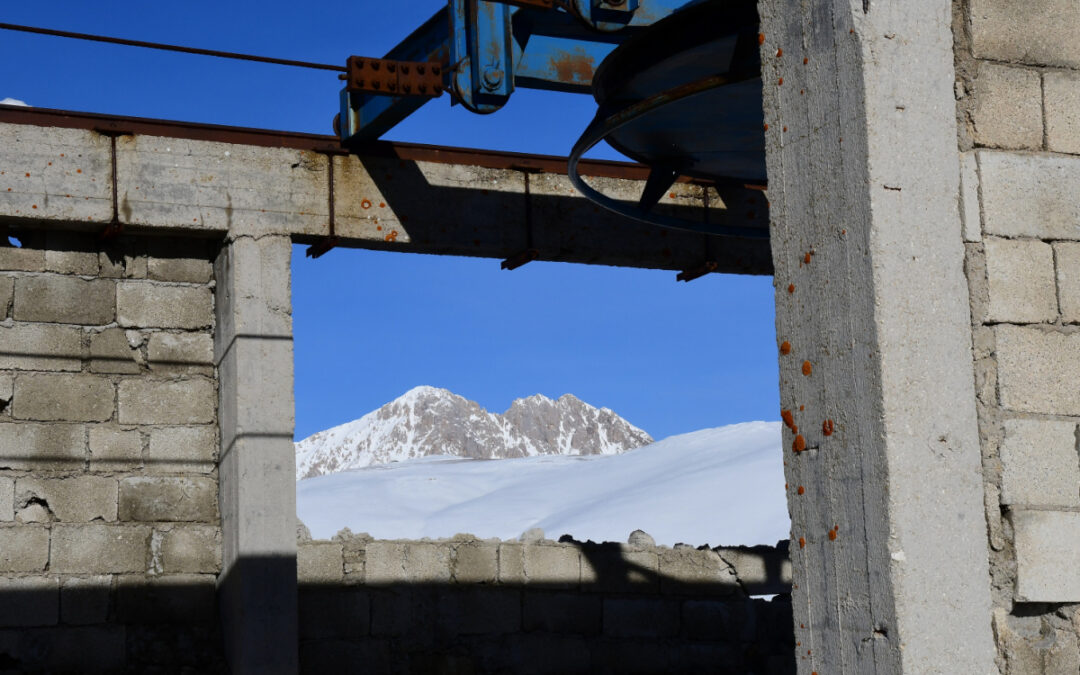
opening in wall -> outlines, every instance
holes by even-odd
[[[782,482],[775,343],[771,278],[712,274],[689,284],[675,284],[671,272],[536,262],[510,273],[488,260],[340,249],[313,262],[294,248],[293,295],[296,371],[298,513],[315,538],[328,539],[344,527],[382,539],[440,538],[460,533],[509,539],[540,528],[547,538],[624,542],[633,530],[644,530],[659,544],[774,544],[788,535],[789,524]]]

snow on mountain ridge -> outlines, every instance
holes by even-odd
[[[607,408],[596,408],[567,393],[555,401],[541,394],[515,400],[504,414],[490,413],[477,404],[447,390],[424,385],[416,387],[386,405],[351,422],[314,434],[296,444],[297,476],[301,479],[335,472],[436,454],[481,459],[520,457],[556,454],[569,455],[616,454],[653,442],[651,437]]]

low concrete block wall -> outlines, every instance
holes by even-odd
[[[361,661],[377,672],[652,673],[668,672],[794,673],[794,643],[789,596],[791,582],[786,547],[727,548],[659,547],[639,534],[628,544],[544,540],[504,541],[461,535],[445,540],[385,541],[343,531],[331,541],[301,541],[299,547],[301,670],[305,672],[340,672]],[[770,600],[750,598],[750,594],[783,593]]]
[[[26,235],[23,248],[0,246],[0,670],[23,672],[100,672],[192,669],[207,673],[223,668],[215,596],[221,544],[217,479],[217,388],[212,349],[214,286],[211,263],[215,243],[199,240],[121,238],[103,243],[90,234],[37,233]]]

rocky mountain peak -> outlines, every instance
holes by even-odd
[[[555,400],[540,394],[518,399],[502,415],[489,412],[476,403],[445,389],[419,385],[387,404],[357,420],[315,434],[296,444],[297,476],[301,478],[432,455],[445,455],[479,459],[491,459],[559,454],[566,455],[616,454],[653,442],[651,437],[607,408],[596,408],[567,393]]]

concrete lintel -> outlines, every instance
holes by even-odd
[[[797,430],[786,429],[784,446],[791,518],[798,673],[995,673],[986,534],[972,369],[970,319],[963,263],[950,1],[872,2],[849,0],[764,0],[760,3],[765,114],[779,341],[790,346],[780,357],[781,401]]]
[[[217,328],[215,332],[215,351],[219,368],[219,420],[222,438],[219,498],[223,537],[223,570],[218,584],[226,651],[233,673],[297,672],[298,662],[294,447],[292,442],[294,413],[291,314],[289,291],[291,243],[287,236],[268,236],[257,239],[243,236],[224,245],[215,264]]]
[[[648,226],[611,214],[578,195],[565,176],[524,168],[491,168],[380,156],[328,155],[313,151],[139,134],[110,137],[92,130],[41,127],[22,123],[0,123],[0,220],[16,229],[51,228],[103,229],[115,219],[129,231],[220,237],[280,235],[313,244],[329,234],[332,220],[339,246],[506,259],[533,248],[541,260],[678,270],[695,268],[707,261],[718,262],[718,272],[769,274],[771,267],[768,241],[719,238]],[[737,224],[766,224],[768,208],[763,192],[739,190],[726,203],[714,190],[707,194],[701,186],[681,183],[673,186],[657,208],[689,220],[719,222],[730,212],[737,213]],[[589,178],[605,192],[635,202],[645,183],[627,178]]]

